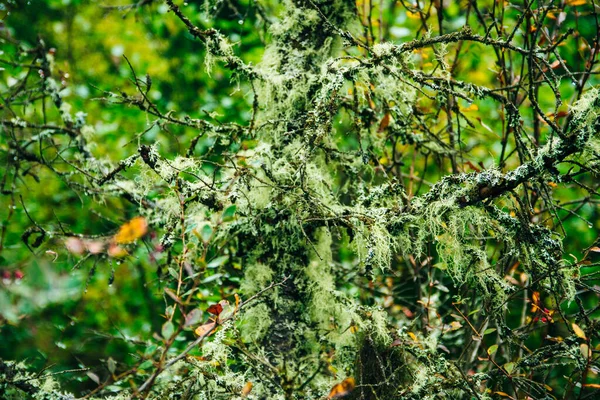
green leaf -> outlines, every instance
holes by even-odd
[[[237,208],[235,204],[230,206],[226,209],[225,210],[222,215],[222,220],[223,222],[227,222],[233,220]]]
[[[152,367],[153,365],[152,361],[151,360],[147,360],[138,366],[138,369],[147,369]]]
[[[210,225],[209,224],[205,224],[201,229],[201,232],[200,232],[202,239],[206,244],[210,239],[212,237],[213,231]]]
[[[114,374],[116,369],[116,364],[115,360],[111,357],[109,357],[107,361],[107,367],[111,374]]]
[[[175,330],[173,323],[170,321],[168,321],[163,324],[161,333],[163,337],[163,338],[168,339],[172,336]]]
[[[173,278],[178,279],[179,274],[178,273],[174,268],[170,267],[168,269],[169,274],[173,277]]]
[[[145,348],[144,355],[146,357],[150,357],[158,348],[158,346],[154,344],[152,344]]]
[[[222,274],[215,274],[208,277],[201,281],[202,284],[205,284],[216,280],[222,277],[224,275]]]
[[[489,328],[484,331],[483,336],[490,334],[496,331],[496,328]]]
[[[511,362],[504,364],[504,366],[503,366],[505,370],[508,374],[511,374],[514,369],[515,365],[515,363]]]
[[[491,346],[490,346],[487,351],[488,355],[491,356],[498,350],[498,345],[496,344]]]
[[[229,258],[229,256],[221,256],[214,259],[208,263],[207,268],[216,268],[224,264]]]

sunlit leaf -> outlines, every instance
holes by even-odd
[[[490,346],[487,351],[487,353],[490,357],[491,356],[496,353],[496,352],[498,349],[498,345],[496,344],[491,346]]]

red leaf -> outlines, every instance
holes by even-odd
[[[217,316],[223,311],[223,307],[222,305],[217,303],[210,306],[207,310],[207,312],[216,316]]]

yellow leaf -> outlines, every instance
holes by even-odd
[[[459,321],[452,321],[450,324],[449,332],[450,331],[454,331],[459,329],[463,327]]]
[[[585,5],[587,2],[587,0],[567,0],[566,3],[567,5],[572,6],[576,6]]]
[[[327,398],[328,399],[336,399],[341,398],[351,393],[355,386],[355,382],[354,378],[350,377],[340,383],[336,384],[331,390]]]
[[[131,243],[138,239],[146,234],[148,227],[147,220],[143,217],[139,216],[134,218],[130,221],[121,226],[114,238],[115,242],[121,244],[126,244]]]
[[[461,111],[465,112],[478,111],[479,109],[477,105],[473,103],[464,109],[463,107]]]
[[[591,350],[590,350],[588,345],[584,343],[580,345],[580,351],[582,355],[583,358],[588,359],[591,357]]]
[[[412,339],[415,342],[419,342],[418,338],[417,337],[414,333],[410,332],[408,332],[408,334]]]
[[[583,339],[587,339],[587,338],[584,331],[576,324],[574,323],[572,323],[572,327],[574,332],[578,337]]]

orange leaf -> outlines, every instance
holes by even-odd
[[[591,383],[589,384],[584,384],[583,387],[598,389],[600,389],[600,384],[597,384]]]
[[[121,226],[114,238],[115,242],[121,244],[126,244],[131,243],[145,235],[148,229],[148,225],[146,219],[140,216],[134,218],[128,222]]]
[[[350,394],[355,387],[355,382],[354,378],[350,377],[345,379],[340,383],[334,385],[327,398],[328,399],[338,399],[346,396]]]
[[[252,382],[248,381],[244,386],[241,392],[241,396],[244,397],[246,397],[251,391],[253,386]]]
[[[493,393],[496,394],[502,397],[504,397],[512,399],[514,398],[508,394],[504,392],[497,391]]]
[[[212,333],[216,324],[215,322],[212,322],[202,325],[197,328],[196,327],[195,334],[198,336],[207,336]]]
[[[386,113],[382,119],[379,125],[378,132],[382,132],[389,126],[390,120],[390,113]]]
[[[587,2],[587,0],[567,0],[566,3],[566,4],[570,6],[574,6],[585,5]]]
[[[235,311],[239,310],[240,305],[241,301],[241,300],[238,294],[236,294],[238,293],[234,294],[235,300]]]

